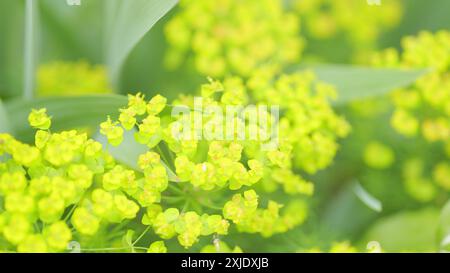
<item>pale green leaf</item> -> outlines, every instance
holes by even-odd
[[[371,241],[375,241],[379,242],[383,250],[387,252],[433,252],[437,250],[436,241],[436,230],[438,226],[439,218],[439,211],[433,208],[427,208],[416,211],[409,211],[400,213],[378,220],[368,231],[361,242],[363,245]]]
[[[160,18],[170,10],[177,2],[177,0],[108,0],[106,3],[107,18],[105,31],[107,36],[106,45],[107,63],[109,67],[111,78],[117,83],[120,70],[128,55],[135,46]]]
[[[339,105],[354,101],[370,98],[386,94],[398,88],[405,87],[413,83],[420,77],[427,73],[427,69],[414,70],[394,69],[385,69],[362,67],[347,65],[319,65],[311,67],[302,64],[301,69],[312,69],[320,80],[333,85],[338,89],[338,98],[334,103]]]
[[[115,116],[119,109],[127,104],[127,97],[118,95],[87,95],[89,96],[39,98],[32,100],[26,100],[20,99],[9,101],[5,104],[10,121],[11,128],[17,138],[24,141],[28,141],[32,140],[35,130],[28,125],[28,116],[32,108],[47,108],[48,115],[52,116],[52,131],[57,131],[71,129],[93,127],[97,128],[102,121],[106,120],[108,115]]]
[[[450,251],[450,200],[443,208],[441,212],[438,230],[438,242],[440,246],[440,250],[446,251]]]

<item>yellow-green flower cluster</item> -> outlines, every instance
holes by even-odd
[[[191,50],[196,68],[201,74],[223,79],[223,85],[214,82],[201,88],[201,96],[210,100],[220,94],[220,103],[227,105],[245,105],[252,102],[258,105],[280,106],[283,113],[280,122],[279,146],[277,150],[268,152],[261,158],[247,163],[254,176],[252,165],[259,169],[262,162],[265,170],[270,166],[270,172],[266,171],[262,179],[263,188],[270,192],[277,190],[281,185],[285,192],[292,194],[312,194],[314,186],[292,171],[294,167],[309,173],[314,173],[330,164],[338,148],[337,139],[346,136],[349,130],[348,124],[340,117],[335,114],[328,102],[336,96],[336,92],[331,86],[318,82],[312,73],[308,72],[279,76],[279,70],[291,62],[299,60],[302,44],[299,34],[299,21],[297,16],[283,10],[283,1],[238,1],[222,0],[213,2],[212,1],[181,1],[179,10],[166,27],[166,36],[171,47],[166,60],[174,66],[178,66]],[[231,178],[230,189],[239,189],[242,185],[251,186],[261,175],[249,180],[244,167],[239,164],[231,164],[226,156],[222,158],[227,152],[214,151],[223,145],[211,142],[209,156],[215,159],[213,164],[198,165],[188,161],[189,153],[187,147],[195,152],[196,142],[183,143],[186,156],[178,157],[175,162],[178,174],[184,181],[193,178],[192,183],[208,188],[214,188],[213,166],[218,164],[239,174],[241,182],[235,183],[235,177]],[[243,154],[255,157],[260,148],[249,142],[242,145]],[[184,97],[179,99],[185,104],[193,105],[192,98]],[[230,177],[222,176],[218,182],[222,184]],[[180,150],[168,141],[172,149]],[[208,104],[218,104],[214,100]],[[267,46],[276,42],[276,46]]]
[[[181,212],[176,208],[169,208],[163,211],[161,206],[155,204],[147,208],[147,211],[142,220],[142,224],[151,226],[157,235],[166,240],[170,239],[176,236],[180,244],[186,248],[190,247],[196,243],[200,236],[208,236],[213,234],[226,235],[228,231],[229,224],[227,220],[223,219],[221,215],[212,215],[204,214],[200,215],[194,211]]]
[[[365,1],[357,0],[336,1],[334,0],[292,0],[291,4],[302,20],[306,35],[319,40],[336,40],[344,37],[355,51],[357,58],[361,57],[376,46],[376,41],[382,32],[394,27],[399,23],[403,13],[401,0],[396,0],[384,1],[380,6],[370,5]]]
[[[146,195],[154,197],[151,204],[141,204],[148,205],[147,212],[142,220],[144,224],[151,226],[157,235],[166,240],[176,236],[180,244],[188,248],[197,241],[199,236],[207,234],[226,234],[228,223],[224,218],[233,221],[241,232],[260,233],[265,236],[287,231],[303,223],[307,213],[307,207],[303,201],[290,202],[279,214],[282,205],[270,200],[267,209],[258,208],[258,196],[255,191],[248,188],[258,188],[261,184],[263,190],[274,191],[280,184],[288,194],[312,195],[314,185],[294,173],[291,167],[292,144],[281,138],[279,145],[267,150],[263,149],[268,140],[264,137],[254,139],[240,138],[236,135],[231,135],[231,139],[207,138],[201,134],[199,139],[194,137],[200,133],[206,133],[206,129],[227,129],[228,122],[220,119],[221,115],[209,111],[209,108],[195,109],[196,99],[201,98],[204,105],[215,106],[224,111],[229,104],[245,107],[248,100],[248,91],[238,78],[228,78],[223,84],[212,80],[201,88],[202,97],[194,97],[183,96],[171,105],[163,96],[157,95],[147,101],[141,93],[130,97],[126,108],[121,109],[118,123],[109,119],[100,126],[112,145],[119,145],[124,130],[134,130],[135,141],[146,146],[152,151],[140,156],[138,163],[144,174],[153,187],[142,185],[147,188]],[[217,200],[208,192],[221,191],[225,197],[228,191],[235,191],[243,188],[247,190],[242,195],[238,193],[229,200]],[[325,112],[323,123],[318,124],[326,135],[327,126],[340,119]],[[166,169],[162,165],[160,155],[164,156],[164,166],[174,166],[174,176],[169,183]],[[247,125],[247,116],[238,115],[232,118],[232,125],[240,124]],[[266,116],[273,123],[274,117],[269,111],[252,112],[250,107],[246,113]],[[223,208],[223,216],[202,213],[211,208]],[[323,110],[321,104],[326,102],[324,93],[316,98],[317,110]],[[173,115],[168,109],[188,109],[184,115]],[[268,136],[269,128],[262,128],[257,124],[255,129],[262,135]],[[319,131],[318,127],[311,127],[306,131],[305,136],[314,131]],[[170,206],[165,209],[156,203],[166,204]],[[160,194],[166,189],[170,196]],[[309,99],[310,94],[303,94],[303,98]],[[216,227],[205,231],[207,225]],[[199,210],[187,210],[198,207],[204,208]],[[184,209],[180,211],[182,205]]]
[[[433,200],[438,193],[440,188],[447,191],[450,190],[449,176],[450,172],[450,167],[448,160],[439,162],[429,169],[423,159],[419,158],[411,158],[404,163],[402,169],[402,173],[406,189],[409,194],[418,201],[425,202]]]
[[[159,94],[148,102],[144,101],[142,95],[138,94],[134,97],[130,97],[130,102],[127,108],[120,112],[135,112],[134,119],[139,121],[134,124],[137,129],[135,137],[139,143],[147,145],[150,149],[154,148],[159,144],[167,145],[174,158],[174,164],[177,177],[180,183],[189,182],[196,188],[203,190],[210,190],[227,187],[231,190],[237,190],[245,186],[251,186],[261,180],[284,185],[287,192],[294,194],[312,194],[312,184],[303,180],[292,172],[290,160],[292,147],[288,144],[281,143],[277,148],[265,151],[261,149],[266,140],[239,139],[237,135],[225,140],[215,139],[208,141],[204,139],[195,139],[196,130],[195,117],[199,114],[202,118],[199,127],[201,131],[214,125],[219,129],[226,130],[226,123],[215,122],[223,116],[205,112],[200,113],[192,108],[188,114],[180,117],[158,116],[166,105],[166,101]],[[227,107],[223,102],[227,100],[229,93],[238,93],[245,94],[244,86],[240,86],[242,92],[234,85],[227,81],[223,85],[214,81],[203,86],[202,89],[204,104],[222,107]],[[113,145],[117,145],[115,139],[120,139],[121,135],[115,136],[116,130],[103,131]],[[102,124],[102,129],[107,125],[120,130],[128,125],[121,122],[122,126],[109,120]],[[245,124],[245,117],[235,116],[231,122]],[[232,98],[245,106],[246,99],[244,95]],[[187,106],[193,106],[193,99],[185,96],[183,103]],[[257,128],[263,134],[269,134],[265,128]],[[259,112],[272,118],[268,112]],[[221,96],[217,101],[213,98],[217,95]],[[140,113],[137,108],[143,109]]]
[[[402,41],[402,53],[394,49],[388,49],[373,55],[372,62],[375,66],[384,67],[391,67],[409,69],[427,69],[430,71],[420,78],[411,86],[393,91],[391,97],[395,108],[391,118],[391,125],[398,132],[406,137],[421,137],[426,141],[444,149],[450,145],[450,31],[439,31],[435,33],[422,32],[415,36],[405,37]],[[427,202],[435,198],[439,188],[450,190],[448,178],[449,168],[448,160],[443,160],[425,163],[423,159],[413,157],[403,164],[403,178],[407,192],[418,201]],[[444,157],[449,158],[449,153],[444,153]]]
[[[392,96],[393,103],[396,107],[391,119],[392,126],[400,133],[406,136],[411,137],[420,134],[429,142],[435,142],[439,141],[447,143],[450,141],[450,32],[446,31],[440,31],[434,34],[427,32],[422,32],[417,36],[412,36],[404,38],[402,42],[403,51],[400,55],[395,49],[388,49],[373,56],[373,64],[382,67],[421,68],[428,68],[432,70],[421,78],[412,86],[395,91]]]
[[[313,173],[328,166],[334,157],[338,148],[337,139],[346,136],[349,132],[350,126],[344,119],[336,114],[329,102],[337,97],[337,92],[333,86],[318,81],[313,73],[309,71],[299,72],[292,74],[286,74],[276,77],[273,69],[268,66],[255,72],[249,80],[248,84],[251,95],[256,102],[271,105],[279,105],[285,114],[280,118],[280,138],[293,157],[294,166],[309,173]],[[289,181],[290,174],[281,172],[273,174],[279,176],[279,180]],[[285,164],[290,165],[288,157]],[[272,159],[278,157],[274,154]]]
[[[38,67],[36,81],[37,79],[37,94],[41,96],[65,96],[74,95],[111,93],[113,89],[109,86],[106,68],[100,65],[91,65],[85,61],[67,62],[58,61],[50,63],[43,64]]]
[[[197,71],[204,75],[220,78],[228,74],[247,76],[256,68],[268,63],[274,63],[281,65],[298,62],[302,51],[303,43],[299,36],[299,21],[297,17],[283,9],[283,1],[277,0],[248,0],[244,1],[226,0],[211,1],[207,0],[192,1],[188,0],[182,0],[179,4],[178,12],[168,23],[165,29],[166,37],[170,47],[166,60],[169,67],[178,67],[189,55],[193,55],[192,61]]]
[[[154,241],[149,247],[147,251],[147,253],[167,253],[167,247],[165,245],[164,241]]]
[[[395,155],[391,148],[384,144],[377,141],[371,141],[366,145],[363,156],[365,162],[369,167],[377,169],[385,169],[391,166],[395,160]]]
[[[258,208],[258,195],[252,190],[244,192],[243,194],[235,194],[230,201],[225,204],[223,210],[223,214],[225,218],[229,219],[235,223],[240,232],[259,233],[265,237],[269,237],[277,233],[283,233],[303,223],[307,215],[307,207],[304,202],[298,200],[289,202],[282,215],[280,215],[279,210],[283,206],[273,201],[269,201],[267,209],[262,209]]]
[[[7,134],[0,134],[0,154],[2,158],[0,165],[0,237],[8,241],[8,246],[0,245],[0,247],[13,251],[26,252],[50,252],[65,251],[71,238],[82,239],[97,234],[103,226],[113,223],[120,223],[126,219],[134,219],[140,207],[131,197],[140,193],[138,189],[139,182],[134,172],[116,164],[111,156],[102,150],[102,145],[73,130],[54,133],[49,132],[51,121],[44,109],[32,111],[29,117],[30,124],[37,129],[34,146],[22,143]],[[147,198],[135,198],[141,203],[146,204]]]

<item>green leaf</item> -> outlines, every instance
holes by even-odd
[[[134,253],[135,251],[133,243],[133,236],[135,235],[135,231],[130,229],[128,229],[126,233],[122,238],[123,245],[130,248],[130,251]]]
[[[10,131],[10,126],[8,116],[3,103],[0,99],[0,133],[9,133]]]
[[[450,200],[444,207],[441,212],[439,223],[439,224],[437,237],[440,248],[440,250],[449,251],[450,251]]]
[[[120,70],[128,55],[145,34],[151,29],[153,25],[177,3],[177,0],[108,0],[106,3],[107,18],[106,19],[107,43],[106,41],[107,64],[109,65],[111,78],[117,83]]]
[[[4,98],[8,97],[17,96],[21,94],[23,90],[23,73],[24,69],[23,56],[23,34],[24,6],[24,1],[10,0],[0,1],[0,35],[1,39],[0,46],[0,98]]]
[[[149,149],[147,146],[137,143],[134,138],[134,134],[137,130],[124,131],[123,141],[120,145],[115,147],[109,144],[106,137],[98,132],[94,139],[100,142],[116,160],[125,165],[137,171],[142,171],[137,164],[139,156],[149,151]],[[179,180],[175,173],[163,162],[161,162],[165,167],[167,171],[169,181],[178,182]]]
[[[348,65],[318,65],[311,68],[320,80],[334,85],[338,91],[338,98],[334,103],[337,105],[382,95],[392,91],[398,88],[405,87],[415,82],[419,77],[425,75],[428,69],[413,70],[391,69],[381,69],[365,67],[361,67]],[[301,68],[307,68],[305,65]]]
[[[360,199],[362,198],[355,193],[355,183],[351,182],[344,186],[336,192],[330,200],[328,200],[321,215],[320,223],[321,233],[325,234],[334,240],[342,240],[351,239],[359,235],[379,214]],[[348,220],[349,215],[351,215],[351,221]]]
[[[436,230],[438,226],[439,218],[439,211],[433,208],[426,208],[417,211],[403,212],[378,220],[369,230],[363,238],[361,243],[365,244],[370,241],[378,241],[385,252],[433,252],[437,250],[436,245]]]
[[[38,98],[33,100],[27,100],[19,99],[7,102],[5,106],[10,119],[11,128],[15,136],[22,141],[32,141],[35,130],[28,125],[28,115],[32,108],[47,108],[48,115],[52,116],[52,131],[58,131],[68,129],[84,128],[92,126],[97,127],[109,115],[116,117],[119,109],[127,104],[127,97],[118,95],[89,95],[91,96]]]

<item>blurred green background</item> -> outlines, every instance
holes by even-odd
[[[392,107],[385,97],[335,107],[350,121],[353,128],[351,136],[342,141],[340,151],[332,166],[311,178],[318,186],[312,202],[310,217],[307,223],[300,228],[264,241],[272,251],[299,251],[317,247],[326,249],[334,242],[349,240],[352,244],[364,250],[368,241],[378,240],[386,251],[439,251],[439,241],[445,229],[446,210],[442,210],[449,196],[447,192],[440,190],[432,200],[421,201],[406,192],[402,176],[401,164],[408,159],[419,157],[427,164],[446,159],[440,145],[431,144],[419,138],[408,139],[398,134],[390,127],[389,120]],[[98,77],[84,87],[84,91],[92,89],[92,93],[114,93],[123,94],[141,92],[149,95],[160,93],[172,99],[180,93],[191,93],[206,79],[189,69],[168,70],[164,68],[164,56],[168,46],[164,36],[163,28],[168,20],[178,12],[177,6],[167,14],[146,34],[139,41],[125,57],[123,65],[115,68],[111,65],[122,60],[111,59],[111,52],[115,52],[112,36],[124,37],[116,23],[110,21],[107,0],[81,0],[81,6],[70,6],[63,0],[38,0],[35,8],[33,50],[34,54],[35,90],[39,97],[37,87],[38,69],[55,62],[84,62],[88,70],[99,64]],[[0,99],[6,104],[22,96],[24,88],[24,58],[25,0],[1,0],[0,5]],[[376,49],[392,47],[399,49],[404,36],[416,34],[424,30],[433,31],[450,29],[450,0],[405,0],[400,2],[404,11],[400,23],[391,29],[383,29],[381,34],[376,40]],[[340,38],[325,41],[306,35],[307,44],[305,66],[319,59],[321,63],[354,64],[351,50],[345,41],[339,43]],[[363,152],[371,141],[382,142],[391,148],[395,156],[395,161],[390,168],[379,170],[371,168],[364,163]],[[49,68],[45,77],[57,80],[47,82],[49,88],[58,89],[58,85],[65,86],[92,71],[72,71],[62,65],[55,69]],[[355,185],[360,185],[375,199],[382,204],[383,210],[375,211],[355,191]],[[258,250],[258,243],[245,246],[245,242],[258,242],[255,236],[255,240],[246,240],[240,247],[251,250]],[[375,113],[365,114],[358,109],[358,103],[360,107],[373,109]],[[51,90],[50,95],[68,95],[56,90]],[[74,79],[58,79],[72,73]],[[68,94],[77,95],[77,90],[66,90]],[[84,109],[72,109],[79,112]]]

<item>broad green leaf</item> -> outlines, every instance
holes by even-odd
[[[10,126],[8,116],[3,103],[0,99],[0,133],[10,132]]]
[[[387,69],[370,68],[346,65],[318,65],[311,68],[320,80],[334,85],[338,91],[338,99],[334,103],[337,105],[382,95],[401,87],[405,87],[415,82],[418,78],[426,73],[427,69],[415,70]],[[302,68],[307,68],[307,66],[302,66]]]
[[[109,0],[105,2],[107,14],[106,23],[106,32],[107,38],[106,43],[107,63],[109,67],[111,77],[115,83],[117,83],[120,70],[128,55],[145,34],[151,29],[153,25],[177,3],[177,0]]]
[[[40,54],[40,59],[44,62],[66,60],[73,60],[82,59],[95,64],[101,63],[104,59],[103,52],[104,42],[102,32],[104,21],[104,7],[106,0],[81,1],[81,5],[77,6],[68,5],[65,0],[39,0],[40,24],[42,33],[45,34],[45,39],[41,39]]]
[[[135,141],[134,136],[135,130],[124,131],[124,138],[121,144],[115,147],[109,144],[105,136],[99,133],[96,134],[95,139],[100,142],[117,161],[137,171],[141,171],[137,164],[139,156],[149,151],[149,149],[147,146],[140,144]],[[179,180],[174,172],[163,162],[161,162],[165,167],[167,171],[168,175],[169,181],[178,182]]]
[[[83,128],[92,126],[96,127],[110,115],[113,117],[118,114],[118,109],[127,104],[127,97],[118,95],[90,95],[92,96],[39,98],[32,100],[25,100],[21,99],[10,101],[5,104],[10,120],[11,128],[17,138],[24,141],[28,141],[32,140],[35,130],[29,127],[27,119],[32,108],[47,108],[49,116],[52,116],[52,130],[56,131],[68,129]]]
[[[40,60],[55,60],[55,56],[65,60],[86,59],[92,63],[103,63],[109,66],[112,83],[118,83],[121,69],[128,56],[133,49],[153,26],[161,18],[176,4],[178,0],[103,0],[81,1],[81,6],[70,6],[63,0],[40,0],[41,26],[47,38],[42,41],[42,45]]]
[[[411,211],[399,213],[379,220],[373,225],[363,237],[362,244],[372,241],[376,241],[380,243],[383,250],[387,252],[434,252],[438,250],[436,244],[436,232],[439,221],[439,211],[433,208],[426,208],[416,211]]]

